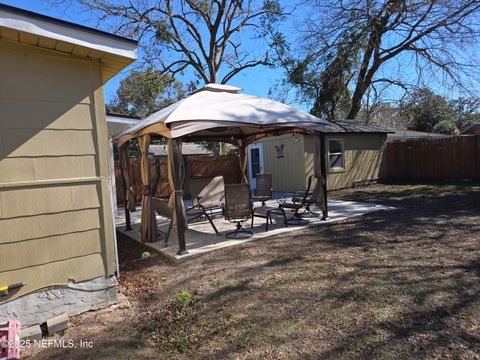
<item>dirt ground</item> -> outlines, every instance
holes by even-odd
[[[166,264],[158,254],[147,261],[140,260],[142,245],[119,238],[121,262],[121,292],[127,297],[116,307],[73,317],[71,327],[56,339],[92,341],[93,349],[29,349],[30,359],[158,359],[164,358],[207,359],[398,359],[427,358],[480,359],[480,183],[453,183],[430,185],[378,185],[332,193],[333,198],[367,201],[398,207],[393,211],[376,213],[339,223],[252,242],[207,254],[178,265]]]

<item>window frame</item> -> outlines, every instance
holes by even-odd
[[[330,173],[343,172],[346,170],[345,155],[345,150],[344,139],[338,138],[331,138],[333,139],[328,139],[328,170]],[[343,161],[342,162],[343,166],[342,167],[338,166],[332,167],[331,162],[331,156],[333,155],[341,155]],[[331,147],[331,143],[332,141],[336,141],[340,143],[341,145],[341,152],[332,152],[330,151]]]

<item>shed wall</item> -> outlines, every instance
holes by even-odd
[[[273,174],[273,185],[274,191],[284,191],[289,192],[303,190],[307,187],[308,176],[313,175],[314,151],[314,137],[309,135],[297,135],[295,139],[291,134],[275,137],[270,137],[260,140],[264,149],[264,172]],[[327,175],[327,188],[330,190],[351,187],[354,183],[380,179],[386,172],[384,151],[386,139],[386,134],[374,133],[341,133],[337,134],[326,134],[326,140],[331,139],[343,139],[345,151],[345,171],[329,171]],[[284,158],[277,158],[277,153],[274,145],[280,146],[284,144]],[[328,169],[328,155],[326,154],[327,167]]]
[[[66,284],[69,280],[82,281],[113,273],[115,269],[115,259],[112,211],[110,199],[110,176],[107,133],[102,85],[102,75],[98,60],[90,60],[6,41],[0,39],[0,286],[24,281],[27,285],[12,296],[18,296],[31,291],[49,286]]]
[[[385,173],[385,150],[386,134],[376,133],[340,133],[338,134],[326,134],[326,139],[327,143],[326,150],[328,153],[328,139],[342,139],[344,144],[345,169],[340,171],[334,171],[328,170],[328,154],[326,154],[327,158],[327,189],[332,190],[350,187],[356,183],[380,179]],[[311,136],[305,136],[305,152],[306,156],[305,169],[305,178],[313,174],[313,160],[314,138]]]
[[[305,188],[306,181],[304,177],[305,171],[304,137],[301,135],[294,136],[289,134],[273,137],[267,137],[258,141],[263,144],[264,164],[264,172],[272,174],[273,188],[274,191],[299,191]],[[283,153],[284,157],[280,157],[275,147],[281,147],[283,144]]]

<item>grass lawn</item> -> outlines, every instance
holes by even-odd
[[[306,359],[371,358],[392,359],[432,358],[479,359],[480,349],[480,183],[454,183],[431,185],[379,185],[337,192],[332,197],[342,199],[367,201],[399,207],[396,211],[380,212],[339,223],[252,242],[207,254],[178,265],[168,265],[157,255],[147,261],[139,260],[143,248],[138,244],[119,239],[122,268],[121,287],[129,302],[123,301],[117,308],[88,313],[74,318],[72,327],[63,335],[63,339],[92,340],[94,348],[81,350],[49,349],[33,352],[34,359],[138,359],[142,358],[229,359]]]

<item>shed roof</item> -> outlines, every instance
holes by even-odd
[[[125,67],[137,59],[137,52],[138,42],[134,40],[125,38],[81,25],[54,18],[0,3],[0,38],[11,41],[82,57],[86,57],[100,60],[102,66],[103,82],[107,81]]]
[[[393,131],[378,126],[372,125],[368,125],[353,121],[331,121],[325,127],[325,132],[328,133],[390,133]]]

